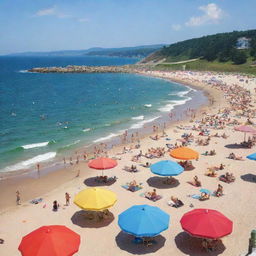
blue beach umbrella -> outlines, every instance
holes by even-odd
[[[200,192],[207,194],[209,194],[210,196],[211,192],[211,191],[207,189],[202,188],[201,190],[200,188]]]
[[[121,229],[125,232],[133,235],[137,237],[153,237],[165,230],[169,227],[170,216],[159,208],[154,206],[144,205],[135,205],[118,215],[118,224]]]
[[[182,166],[175,162],[168,160],[162,160],[164,161],[160,161],[150,166],[151,172],[158,175],[163,176],[176,176],[180,174],[184,171],[184,168]]]
[[[251,160],[256,160],[256,153],[252,153],[254,154],[251,154],[245,157]]]

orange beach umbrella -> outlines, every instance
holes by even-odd
[[[115,168],[113,167],[117,166],[117,161],[113,159],[109,158],[100,157],[100,158],[95,159],[91,160],[88,164],[89,167],[95,169],[102,170],[102,177],[103,175],[103,170],[108,169]]]
[[[101,158],[94,159],[90,161],[88,165],[90,168],[103,170],[108,169],[115,168],[113,167],[117,166],[117,161],[113,159],[109,158],[99,157]]]
[[[177,159],[183,160],[187,160],[198,159],[199,157],[199,153],[194,150],[190,148],[186,147],[180,147],[175,149],[174,149],[170,152],[170,156]]]

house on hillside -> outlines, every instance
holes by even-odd
[[[248,49],[250,46],[250,40],[252,39],[244,37],[241,37],[237,39],[236,48],[239,49]]]

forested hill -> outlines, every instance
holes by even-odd
[[[129,57],[144,58],[154,52],[158,50],[164,46],[163,44],[158,44],[160,45],[151,45],[141,46],[131,47],[115,48],[103,49],[99,50],[91,51],[85,54],[85,55],[100,56],[110,56],[125,57]]]
[[[143,62],[147,62],[151,61],[156,62],[163,59],[167,62],[179,61],[191,59],[200,58],[204,59],[208,61],[212,61],[216,60],[222,62],[232,61],[236,64],[240,64],[245,63],[248,57],[251,58],[256,59],[256,30],[248,30],[246,31],[235,31],[228,33],[221,33],[188,40],[172,44],[168,46],[165,46],[160,50],[152,54],[146,58]],[[238,47],[238,38],[246,38],[249,43],[249,47]]]

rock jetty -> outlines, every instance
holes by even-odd
[[[134,72],[134,68],[132,65],[116,66],[83,66],[69,65],[65,67],[39,67],[33,68],[28,70],[28,72],[47,73],[129,73]]]

